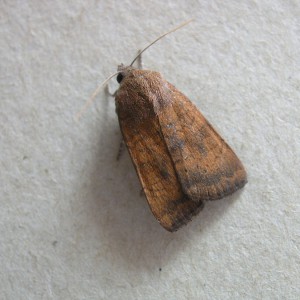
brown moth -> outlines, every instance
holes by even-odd
[[[203,208],[205,201],[220,199],[233,193],[244,186],[247,182],[246,172],[241,162],[233,151],[188,98],[162,77],[160,73],[154,71],[137,69],[132,66],[133,62],[130,66],[119,65],[117,80],[120,85],[115,97],[116,109],[122,134],[152,212],[160,224],[168,231],[175,231],[188,222]]]

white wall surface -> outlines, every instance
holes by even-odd
[[[288,299],[299,299],[300,260],[299,256],[300,230],[299,206],[300,184],[300,85],[299,66],[300,2],[295,0],[191,1],[0,1],[0,40],[1,49],[0,152],[0,287],[1,299]],[[245,165],[250,181],[243,191],[223,200],[208,204],[192,222],[176,233],[166,232],[151,214],[145,198],[140,195],[140,185],[127,152],[116,162],[116,156],[121,138],[113,100],[101,91],[96,101],[76,124],[74,116],[99,83],[115,71],[119,63],[129,63],[138,50],[161,34],[191,17],[195,18],[193,23],[160,41],[143,55],[144,67],[158,71],[191,99],[234,149]],[[112,90],[118,87],[114,79],[110,84]]]

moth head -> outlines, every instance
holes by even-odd
[[[119,72],[116,79],[119,84],[122,82],[122,81],[128,74],[129,73],[135,68],[131,66],[126,66],[122,64],[121,63],[118,67],[118,72]]]
[[[105,86],[110,79],[117,75],[117,81],[120,85],[121,84],[124,78],[136,68],[132,67],[133,63],[140,57],[142,53],[159,40],[165,36],[175,31],[191,22],[194,19],[190,19],[192,20],[187,21],[173,29],[163,34],[157,38],[142,50],[138,52],[138,54],[134,59],[129,66],[125,66],[122,64],[118,66],[118,71],[110,76],[100,85],[99,85],[90,98],[91,99],[88,99],[86,103],[76,115],[75,118],[78,121],[84,112],[90,105],[94,100],[97,95],[100,91],[103,86]]]

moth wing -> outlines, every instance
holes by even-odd
[[[172,104],[165,107],[168,110],[158,115],[162,133],[178,178],[184,193],[193,201],[215,200],[231,194],[246,184],[247,178],[245,170],[241,162],[233,151],[214,129],[187,97],[180,92],[172,85],[168,83],[168,88],[171,92],[172,96]]]
[[[153,214],[162,226],[169,231],[174,231],[186,223],[201,210],[204,204],[202,201],[194,202],[185,195],[178,180],[175,168],[162,135],[160,131],[160,127],[158,117],[150,118],[145,122],[139,122],[137,126],[131,126],[126,120],[119,117],[120,126],[124,139],[143,188],[148,202]]]

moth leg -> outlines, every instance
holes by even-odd
[[[116,160],[119,161],[121,157],[124,152],[124,148],[125,144],[123,138],[120,143],[119,148],[117,155]]]
[[[108,84],[105,86],[105,92],[110,96],[115,98],[117,91],[117,89],[114,93],[110,92],[110,90]]]
[[[138,69],[143,69],[142,54],[139,54],[143,51],[142,50],[138,50],[138,54],[139,56],[137,58]]]

